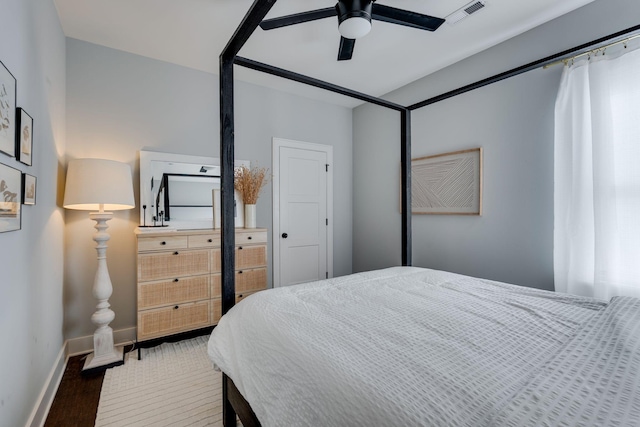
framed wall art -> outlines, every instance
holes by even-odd
[[[22,173],[18,170],[0,163],[0,232],[5,232],[17,230],[21,229],[21,206],[22,184]]]
[[[0,64],[0,152],[15,158],[16,124],[16,79],[4,65],[1,61]]]
[[[411,168],[412,186],[411,190],[412,204],[412,214],[436,214],[481,215],[482,211],[482,147],[473,149],[465,150],[412,159]]]
[[[22,174],[22,204],[27,205],[36,205],[36,177],[28,174]]]
[[[17,127],[16,142],[16,159],[27,165],[32,166],[33,136],[33,119],[23,108],[18,108],[16,116],[17,118],[16,123]]]

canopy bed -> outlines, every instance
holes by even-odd
[[[446,426],[634,425],[640,418],[640,395],[638,391],[640,356],[640,299],[619,296],[608,303],[588,298],[483,280],[446,272],[413,267],[395,267],[261,292],[245,300],[222,318],[209,341],[209,355],[246,398],[262,425],[329,426]]]
[[[477,405],[492,404],[482,400],[483,385],[466,395],[469,381],[474,385],[479,373],[468,373],[475,378],[459,378],[451,383],[462,400],[469,399],[468,411],[478,410],[485,420],[498,420],[505,425],[518,425],[520,417],[531,415],[530,400],[550,399],[557,398],[566,403],[573,399],[570,388],[560,385],[552,389],[552,397],[543,394],[545,384],[553,378],[557,369],[567,368],[565,357],[583,352],[585,367],[599,362],[593,359],[599,354],[596,349],[607,345],[608,341],[600,334],[591,343],[587,337],[581,343],[576,337],[586,330],[601,331],[604,326],[598,319],[609,325],[623,317],[628,321],[640,322],[638,301],[622,299],[609,304],[587,299],[556,295],[549,292],[526,289],[494,282],[476,280],[446,273],[411,268],[411,196],[410,192],[411,136],[411,111],[507,78],[550,64],[574,54],[592,49],[640,30],[640,25],[559,53],[424,101],[408,106],[404,106],[259,62],[237,56],[241,48],[265,17],[276,0],[256,0],[233,35],[220,56],[220,118],[221,140],[220,148],[222,203],[222,314],[228,313],[235,303],[234,262],[233,172],[234,156],[234,81],[233,66],[238,65],[310,85],[398,111],[401,116],[401,199],[402,221],[402,267],[395,270],[377,272],[371,277],[364,275],[351,275],[342,280],[335,279],[297,287],[293,290],[278,289],[248,299],[227,317],[223,317],[219,325],[219,342],[229,341],[232,329],[235,333],[244,329],[238,318],[252,308],[251,315],[245,315],[246,320],[264,314],[265,308],[273,309],[277,303],[272,302],[278,296],[300,301],[306,291],[320,301],[338,288],[344,290],[349,283],[357,283],[356,288],[368,291],[354,294],[339,294],[345,297],[331,302],[327,307],[342,306],[348,299],[363,302],[366,307],[371,308],[371,296],[378,301],[393,302],[384,295],[368,292],[379,287],[391,287],[400,295],[406,295],[399,299],[410,305],[411,296],[419,295],[419,299],[429,300],[435,294],[449,294],[448,300],[442,300],[445,305],[452,305],[461,294],[469,293],[468,307],[460,309],[473,311],[472,306],[479,301],[487,302],[489,294],[497,298],[500,306],[519,307],[510,314],[506,312],[484,320],[492,324],[502,324],[501,316],[528,317],[534,313],[533,323],[521,325],[524,330],[540,326],[539,321],[554,332],[544,338],[511,331],[528,343],[523,347],[507,345],[501,349],[513,356],[513,360],[521,360],[519,351],[526,353],[525,359],[529,357],[529,353],[543,347],[547,350],[529,369],[545,367],[544,376],[538,376],[529,388],[523,389],[522,378],[512,378],[494,389],[496,398],[493,403],[499,402],[503,412],[480,411]],[[240,359],[230,354],[223,356],[217,346],[213,351],[225,375],[223,383],[223,417],[225,426],[235,425],[237,411],[245,426],[261,424],[245,397],[247,380],[235,376],[244,368],[254,371],[259,367],[239,364]],[[629,331],[632,325],[617,331],[624,348],[635,348],[635,353],[627,363],[630,370],[638,368],[638,342]],[[640,417],[638,406],[639,402],[622,401],[609,402],[611,410],[627,404],[630,413],[611,412],[622,420]],[[491,383],[500,380],[502,374],[510,375],[514,372],[503,372],[500,368],[486,365],[486,369],[494,374],[478,380]],[[393,388],[404,381],[400,378],[392,382],[384,382],[365,392],[378,391],[384,396],[384,383]],[[458,332],[468,333],[483,322],[470,322],[454,327]],[[363,403],[357,395],[352,409],[377,408],[381,400],[369,402],[369,406],[358,406]],[[262,402],[255,402],[258,415],[269,417],[270,412]],[[411,416],[410,412],[400,408],[394,423],[404,423],[402,416]],[[494,334],[492,342],[486,341],[477,349],[491,349],[493,342],[501,337]],[[557,408],[559,420],[573,407],[565,406]],[[447,315],[439,320],[446,326],[455,316]],[[456,366],[446,366],[444,373],[450,373],[456,370]],[[558,363],[549,363],[549,353],[558,358]],[[340,371],[324,372],[329,377],[339,376]],[[412,394],[413,398],[423,399],[422,391],[418,388],[417,394]],[[355,376],[349,378],[359,384],[367,381]],[[410,289],[399,287],[395,288],[397,283],[404,283]],[[259,348],[256,353],[266,352],[267,345]],[[443,332],[434,329],[429,332],[437,336]],[[330,400],[337,398],[325,389]],[[598,393],[606,393],[608,389],[600,387]],[[534,414],[527,419],[535,425]],[[236,345],[243,346],[242,340],[239,336]],[[540,339],[546,343],[542,346],[535,339]],[[247,382],[260,382],[255,377]],[[317,293],[316,289],[325,289],[324,293]],[[394,360],[386,360],[387,365],[393,364]],[[382,327],[386,322],[376,319]],[[267,418],[265,422],[274,423],[273,419]],[[444,352],[438,361],[446,359]],[[314,405],[314,401],[305,401],[309,405]],[[473,334],[462,339],[471,339]],[[481,354],[470,352],[475,357]],[[390,315],[398,311],[389,310]],[[373,411],[363,419],[377,412]],[[286,341],[287,345],[291,345],[292,341]],[[407,359],[404,364],[413,362]],[[263,323],[272,322],[271,318]],[[482,313],[476,313],[481,319]]]

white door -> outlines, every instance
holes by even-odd
[[[274,286],[284,286],[332,277],[332,205],[331,200],[332,188],[332,147],[323,145],[278,139],[274,139],[273,143],[274,199],[273,253],[274,269]]]

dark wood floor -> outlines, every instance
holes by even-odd
[[[100,395],[105,371],[88,375],[80,374],[87,354],[68,358],[67,365],[45,423],[45,427],[94,427]],[[133,349],[132,344],[124,347],[125,354]]]
[[[104,377],[104,372],[85,377],[81,375],[81,370],[84,363],[85,356],[76,356],[69,358],[65,371],[45,423],[45,427],[94,427],[101,389]]]

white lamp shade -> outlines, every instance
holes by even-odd
[[[370,32],[372,26],[370,21],[364,17],[351,17],[346,19],[339,24],[339,31],[342,36],[348,39],[357,39],[366,35]]]
[[[63,206],[68,209],[99,211],[102,204],[104,210],[108,211],[130,209],[135,207],[131,167],[127,164],[111,160],[97,159],[74,159],[69,162],[66,177],[66,185]]]

